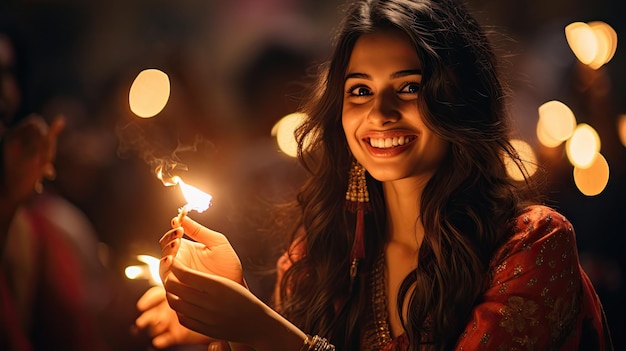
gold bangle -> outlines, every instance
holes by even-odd
[[[307,334],[300,351],[335,351],[335,346],[329,343],[328,340],[317,335],[311,337],[311,336]]]
[[[308,351],[310,347],[310,339],[311,339],[310,335],[306,334],[306,336],[303,342],[303,344],[299,351]]]

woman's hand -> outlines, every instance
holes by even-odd
[[[162,262],[167,264],[169,268],[163,277],[164,286],[167,292],[167,299],[171,308],[176,311],[179,320],[182,325],[190,329],[211,337],[248,345],[259,351],[266,350],[299,350],[306,335],[281,316],[266,305],[242,285],[224,277],[195,270],[185,265],[179,250],[178,256],[165,256]]]
[[[173,229],[169,231],[161,238],[160,242],[163,257],[174,256],[183,264],[193,270],[223,277],[245,286],[241,263],[237,255],[226,237],[222,234],[207,228],[185,216],[181,228],[176,217],[172,221]],[[160,274],[163,281],[169,269],[169,263],[162,260],[160,266]],[[182,238],[183,231],[195,241]]]
[[[161,286],[155,286],[146,291],[142,297],[138,300],[136,305],[141,314],[135,321],[135,325],[139,330],[144,330],[151,339],[153,346],[159,349],[163,349],[173,345],[188,344],[209,344],[216,341],[201,334],[193,331],[181,325],[179,322],[175,311],[171,309],[167,302],[165,289]]]
[[[306,335],[266,305],[249,291],[245,286],[240,260],[224,235],[209,229],[185,216],[181,228],[176,217],[172,222],[173,229],[169,231],[161,238],[162,256],[160,267],[160,274],[166,290],[169,306],[176,312],[179,321],[183,326],[212,338],[248,345],[259,351],[270,350],[299,350]],[[184,232],[196,242],[182,238]]]

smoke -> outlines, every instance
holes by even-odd
[[[116,125],[116,132],[119,142],[117,151],[119,158],[129,158],[135,155],[145,162],[157,178],[161,180],[166,187],[176,184],[172,178],[190,169],[185,161],[185,155],[196,154],[206,155],[215,152],[215,144],[197,134],[191,143],[184,143],[177,139],[173,140],[171,131],[167,131],[155,124],[148,124],[146,119]]]

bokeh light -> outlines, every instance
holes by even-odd
[[[610,61],[616,52],[617,44],[617,33],[611,26],[604,22],[600,21],[594,21],[589,23],[579,22],[574,22],[565,27],[565,33],[568,44],[572,51],[579,61],[593,69],[597,69]]]
[[[539,118],[537,126],[537,136],[539,140],[544,146],[551,147],[555,147],[559,145],[564,141],[571,137],[576,126],[576,119],[573,112],[568,106],[561,102],[556,100],[552,100],[541,105],[538,109]]]
[[[170,95],[170,82],[167,74],[157,69],[147,69],[140,72],[135,79],[131,86],[129,94],[129,102],[131,111],[140,118],[150,118],[161,112],[167,103]]]
[[[596,57],[598,50],[598,41],[595,32],[587,23],[581,22],[575,22],[566,26],[565,31],[567,41],[572,51],[579,61],[586,65],[592,62]]]
[[[512,139],[510,142],[513,147],[515,148],[518,153],[524,167],[529,176],[532,176],[536,171],[538,167],[537,164],[537,158],[531,146],[526,142],[522,140],[516,139]],[[508,157],[505,161],[507,172],[510,177],[518,181],[524,180],[524,175],[516,163]]]
[[[607,187],[609,176],[609,167],[605,158],[602,154],[598,153],[594,159],[593,163],[589,167],[585,168],[574,167],[573,175],[576,186],[585,196],[594,196],[599,194]]]
[[[296,129],[300,126],[306,117],[305,113],[295,112],[287,115],[280,119],[272,128],[271,135],[275,136],[280,150],[287,155],[291,157],[297,157],[297,144],[294,133]]]
[[[611,26],[604,22],[600,21],[589,22],[589,27],[593,30],[597,40],[597,52],[593,60],[589,64],[590,68],[597,69],[610,61],[613,57],[616,51],[617,45],[617,33]]]
[[[622,144],[622,145],[626,147],[626,114],[623,114],[619,116],[617,123],[617,128],[620,140]]]
[[[601,145],[600,137],[593,127],[585,123],[581,123],[576,128],[571,138],[566,141],[566,153],[569,160],[576,168],[589,168],[600,151]]]

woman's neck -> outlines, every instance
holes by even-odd
[[[422,223],[419,217],[421,205],[421,197],[425,182],[417,182],[413,179],[405,179],[397,181],[383,183],[383,189],[385,197],[387,216],[387,227],[388,241],[400,244],[411,250],[417,251],[424,235]]]

